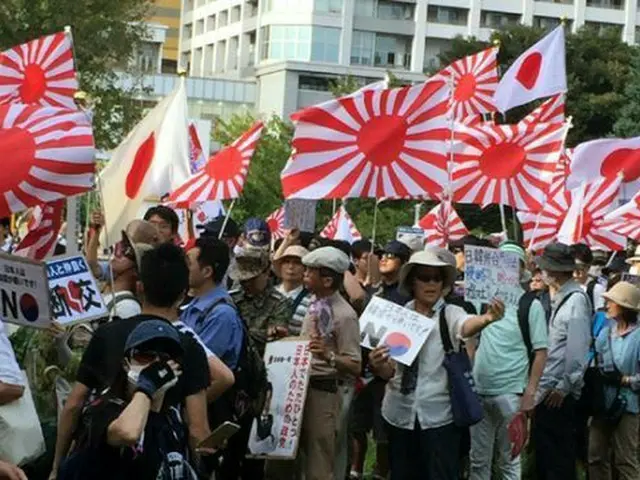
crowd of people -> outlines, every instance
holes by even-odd
[[[46,331],[0,325],[0,408],[32,392],[46,441],[46,453],[20,468],[0,459],[0,479],[99,479],[338,480],[366,478],[400,480],[576,479],[580,469],[592,480],[639,480],[640,290],[634,283],[640,264],[640,250],[629,256],[592,251],[585,245],[550,244],[536,257],[511,240],[497,245],[471,235],[444,248],[409,245],[394,239],[381,248],[363,239],[350,244],[291,229],[282,240],[273,241],[266,222],[252,217],[241,228],[230,218],[219,217],[203,226],[196,240],[180,243],[178,215],[167,206],[157,206],[129,224],[107,260],[103,259],[98,239],[104,220],[94,213],[82,253],[102,286],[108,317],[66,329],[54,325]],[[261,360],[268,342],[291,337],[307,338],[312,358],[297,455],[294,460],[246,458],[254,417],[262,415],[265,422],[273,421],[263,407],[273,393],[271,383],[264,381]],[[385,343],[362,349],[358,319],[374,296],[389,301],[435,321],[415,360],[409,366],[396,362]],[[465,245],[495,248],[518,257],[523,293],[517,306],[507,305],[499,297],[482,306],[464,300]],[[447,362],[452,351],[466,353],[472,363],[472,379],[482,410],[482,419],[469,427],[455,422]],[[228,421],[241,428],[218,445],[209,445],[210,434]],[[514,439],[513,426],[520,420],[526,439]],[[9,224],[0,221],[1,244],[5,245]],[[329,321],[319,321],[319,304],[329,312]],[[365,472],[366,458],[375,458],[372,472]]]

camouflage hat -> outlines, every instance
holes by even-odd
[[[230,267],[229,272],[229,277],[235,281],[243,281],[250,280],[258,276],[267,270],[270,264],[269,257],[269,250],[262,248],[245,247],[236,255],[235,260]]]

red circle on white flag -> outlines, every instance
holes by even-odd
[[[513,177],[522,171],[526,158],[526,152],[524,148],[519,145],[512,143],[499,143],[488,148],[482,154],[478,160],[480,169],[487,177],[497,179],[505,179]]]
[[[21,98],[25,104],[36,103],[44,96],[47,87],[45,73],[41,66],[36,64],[30,64],[25,67],[23,80],[19,90]]]
[[[600,172],[603,177],[608,178],[613,178],[621,172],[623,173],[623,182],[631,182],[640,178],[640,149],[621,148],[612,152],[606,157],[602,163]]]
[[[241,174],[243,163],[243,157],[236,147],[227,147],[213,157],[207,164],[205,168],[207,173],[210,177],[219,181],[227,181],[231,180],[237,175]]]
[[[469,100],[475,96],[477,83],[476,76],[472,73],[466,73],[460,77],[457,83],[454,93],[454,100],[458,102],[464,102]]]
[[[14,127],[6,129],[0,128],[0,145],[3,145],[3,151],[7,157],[11,159],[11,175],[0,175],[0,193],[10,192],[16,189],[21,182],[27,178],[30,170],[34,163],[36,152],[36,143],[31,133],[18,127]]]
[[[400,153],[403,149],[407,130],[407,126],[403,117],[397,116],[381,115],[383,116],[374,117],[362,126],[358,134],[357,145],[368,161],[379,167],[387,166],[396,161]]]
[[[516,80],[523,85],[526,89],[531,90],[536,84],[540,73],[543,56],[538,52],[532,52],[523,61],[516,75]]]
[[[134,157],[134,159],[125,181],[125,193],[129,199],[133,199],[137,196],[153,160],[155,149],[155,136],[153,131],[138,148]]]

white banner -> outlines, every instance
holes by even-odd
[[[98,286],[91,272],[85,258],[81,255],[52,260],[47,262],[47,272],[53,320],[65,326],[75,323],[83,322],[106,316],[107,311]]]
[[[248,444],[248,456],[279,459],[295,459],[297,454],[308,385],[311,356],[308,341],[284,340],[267,343],[264,358],[267,369],[269,385],[263,413],[253,422]]]
[[[388,346],[390,355],[393,359],[405,365],[410,365],[418,354],[431,330],[435,325],[435,321],[431,318],[427,317],[389,301],[373,296],[360,318],[361,346],[371,349],[379,345]]]
[[[29,259],[0,253],[0,313],[4,321],[21,325],[40,328],[47,328],[51,323],[48,282],[44,263],[33,261]]]
[[[515,254],[485,247],[465,246],[465,300],[472,302],[488,303],[495,298],[502,300],[506,306],[517,307],[520,298],[524,292],[520,284],[520,270],[519,259]]]

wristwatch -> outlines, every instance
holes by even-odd
[[[332,351],[329,353],[328,362],[330,366],[330,367],[335,368],[336,366],[336,356],[334,352]]]

